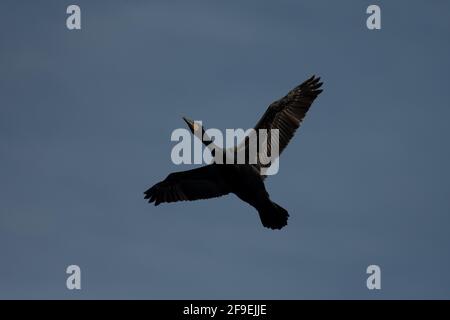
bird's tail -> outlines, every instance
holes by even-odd
[[[272,229],[280,229],[287,225],[287,221],[289,216],[288,211],[283,208],[274,202],[270,201],[270,205],[265,206],[258,211],[260,216],[261,221],[264,227]]]

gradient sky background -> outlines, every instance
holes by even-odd
[[[450,1],[436,1],[255,1],[8,1],[0,1],[0,298],[248,298],[283,299],[322,298],[450,298],[450,147],[450,59]],[[290,212],[289,227],[277,232],[263,228],[254,209],[232,196],[207,201],[151,206],[144,201],[142,192],[171,172],[190,168],[176,166],[170,161],[171,131],[184,125],[181,115],[204,121],[206,128],[248,128],[254,125],[270,103],[313,74],[322,76],[325,89],[310,111],[303,126],[280,159],[280,172],[266,181],[272,199]],[[382,8],[382,31],[369,31],[366,27],[366,7],[376,2]],[[374,292],[366,288],[366,267],[372,263],[382,266],[382,290]],[[82,7],[82,31],[66,30],[66,6],[75,3]],[[82,291],[66,290],[66,266],[76,264],[82,268]]]

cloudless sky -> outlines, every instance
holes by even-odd
[[[449,148],[450,120],[450,26],[448,1],[375,1],[381,8],[382,30],[370,31],[366,27],[368,1],[75,1],[81,8],[82,30],[70,32],[65,26],[67,1],[8,1],[0,1],[0,298],[116,298],[183,299],[424,298],[450,298],[450,153]],[[206,201],[151,206],[144,201],[142,192],[171,172],[192,167],[174,165],[170,159],[172,130],[185,126],[182,116],[202,121],[207,128],[248,128],[254,126],[268,105],[313,74],[323,77],[324,90],[312,107],[303,124],[280,159],[280,172],[265,181],[272,199],[290,212],[289,226],[278,232],[263,228],[256,211],[233,195]],[[82,291],[66,290],[66,266],[74,264],[82,267]],[[381,267],[382,290],[370,292],[366,286],[366,268],[373,263]]]

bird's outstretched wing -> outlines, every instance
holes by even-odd
[[[272,149],[271,147],[270,130],[273,129],[278,129],[279,135],[278,154],[281,154],[293,136],[295,132],[300,125],[310,107],[315,99],[322,91],[320,88],[322,84],[319,77],[312,76],[312,77],[290,91],[287,95],[280,99],[271,103],[267,110],[254,128],[258,138],[258,129],[267,129],[267,144],[268,152],[264,154],[270,154]]]
[[[186,171],[172,173],[168,175],[166,179],[156,184],[143,193],[150,203],[154,202],[156,206],[163,202],[189,201],[201,199],[205,199],[222,196],[227,194],[231,191],[225,182],[221,169],[217,164],[213,164]]]

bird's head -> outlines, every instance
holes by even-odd
[[[208,136],[201,122],[202,121],[197,122],[189,119],[185,117],[183,117],[183,119],[187,124],[189,128],[193,135],[197,137],[202,141],[205,146],[210,146],[217,147],[211,143],[214,141]],[[213,155],[214,157],[214,152]]]
[[[202,129],[203,132],[203,128],[197,123],[192,120],[189,119],[185,117],[183,117],[183,119],[187,124],[191,132],[195,135],[198,130]]]

